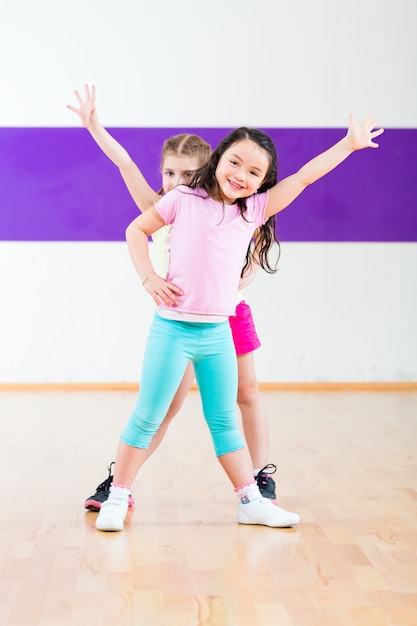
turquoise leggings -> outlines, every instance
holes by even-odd
[[[157,431],[166,414],[185,372],[188,362],[193,362],[198,386],[201,394],[204,416],[210,430],[216,454],[218,456],[243,448],[244,444],[236,419],[237,379],[237,361],[229,323],[225,321],[220,323],[194,323],[169,320],[155,314],[148,338],[144,358],[139,395],[133,412],[121,436],[122,441],[128,445],[140,448],[148,448],[152,437]]]

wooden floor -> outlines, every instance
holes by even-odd
[[[139,475],[134,487],[136,510],[128,515],[125,532],[100,534],[94,527],[96,514],[83,510],[84,500],[106,476],[106,467],[113,458],[116,442],[135,400],[134,392],[0,392],[1,456],[0,567],[0,625],[5,626],[266,626],[417,626],[417,392],[388,393],[336,392],[321,393],[263,392],[270,420],[272,461],[278,465],[279,504],[300,514],[302,522],[296,529],[275,529],[235,524],[236,498],[213,453],[196,391],[190,393],[183,410],[171,427],[165,441]]]

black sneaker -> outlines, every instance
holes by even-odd
[[[114,464],[113,461],[107,469],[109,473],[107,478],[103,482],[99,484],[94,495],[90,496],[85,502],[84,507],[89,510],[94,511],[99,511],[103,503],[108,499],[109,495],[110,487],[113,479],[113,475],[111,473],[111,469]],[[128,504],[129,507],[134,506],[134,500],[130,494]]]
[[[107,478],[103,482],[99,484],[94,495],[90,496],[85,502],[84,507],[89,510],[95,511],[99,511],[103,502],[104,502],[108,499],[111,483],[113,479],[113,475],[111,473],[111,469],[115,462],[111,462],[110,466],[107,468],[109,473]]]
[[[269,464],[262,468],[259,472],[255,477],[255,480],[262,496],[263,497],[270,499],[275,503],[276,499],[275,481],[271,478],[271,474],[274,474],[277,470],[277,466],[273,464]]]

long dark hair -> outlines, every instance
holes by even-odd
[[[248,138],[266,152],[269,160],[269,167],[264,180],[257,193],[264,192],[276,184],[278,175],[277,154],[273,141],[267,134],[257,129],[245,127],[240,127],[228,134],[216,147],[207,163],[197,170],[188,185],[193,188],[203,188],[209,196],[214,197],[221,195],[216,176],[216,172],[218,164],[225,151],[240,141]],[[249,270],[252,263],[258,263],[267,273],[276,273],[280,250],[275,230],[275,216],[272,216],[261,226],[257,230],[249,245],[241,275],[243,276]],[[246,198],[239,198],[235,201],[244,220],[247,208],[246,203]],[[270,253],[275,242],[278,246],[275,260],[272,259]]]

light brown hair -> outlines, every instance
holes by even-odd
[[[211,155],[211,148],[209,144],[199,136],[192,134],[179,134],[169,138],[164,142],[161,154],[161,169],[163,166],[164,158],[168,155],[197,157],[199,161],[199,167],[203,166],[209,159]]]

